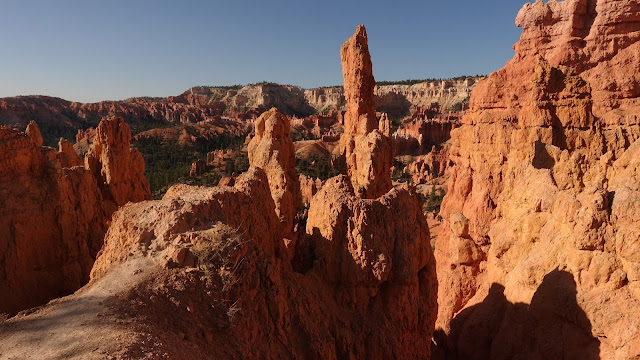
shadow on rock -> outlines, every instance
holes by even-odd
[[[482,303],[463,310],[451,321],[451,331],[448,337],[442,329],[434,332],[433,359],[579,359],[592,360],[599,359],[600,341],[592,336],[590,321],[578,304],[576,298],[576,285],[572,274],[557,269],[546,275],[533,297],[530,304],[509,302],[504,295],[504,286],[494,282]]]

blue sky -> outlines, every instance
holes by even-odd
[[[501,68],[513,55],[512,46],[522,33],[514,24],[514,19],[525,0],[393,1],[329,0],[325,1],[285,0],[253,1],[75,0],[20,0],[4,1],[0,15],[0,31],[3,35],[0,54],[0,97],[39,94],[86,102],[123,99],[135,96],[163,96],[176,95],[195,85],[232,85],[266,81],[310,87],[342,84],[339,49],[359,24],[366,24],[374,73],[377,80],[394,80],[486,74]]]

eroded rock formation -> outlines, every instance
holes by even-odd
[[[519,13],[515,23],[524,29],[521,39],[515,46],[516,55],[506,66],[478,84],[471,98],[469,112],[462,118],[462,126],[452,131],[451,159],[454,163],[448,192],[442,205],[442,215],[448,222],[436,243],[439,284],[438,344],[447,348],[448,356],[455,358],[505,358],[546,356],[572,358],[632,358],[640,356],[640,334],[636,311],[640,303],[637,253],[640,245],[637,229],[638,188],[635,182],[639,175],[635,160],[640,134],[640,76],[637,70],[640,65],[640,7],[636,1],[602,1],[568,0],[528,3]],[[463,237],[452,229],[460,212],[469,221]],[[549,346],[549,339],[524,335],[542,331],[550,333],[555,345]]]
[[[407,174],[411,179],[412,184],[423,184],[439,177],[445,176],[445,174],[449,167],[449,158],[447,149],[442,149],[438,151],[433,147],[431,152],[426,155],[418,156],[403,169],[403,173]]]
[[[341,54],[347,112],[344,117],[344,132],[340,140],[340,152],[344,159],[344,170],[349,177],[356,191],[360,196],[368,198],[376,198],[391,190],[391,175],[390,171],[392,163],[391,141],[388,132],[386,134],[379,130],[379,122],[376,116],[373,92],[375,85],[372,69],[371,59],[368,50],[367,34],[364,26],[359,26],[353,36],[342,45]],[[387,118],[387,124],[382,127],[389,129]]]
[[[325,278],[336,286],[338,301],[366,314],[377,331],[368,336],[365,357],[382,358],[428,358],[430,351],[430,336],[435,318],[437,284],[435,277],[435,264],[430,246],[429,230],[421,208],[421,203],[414,189],[408,186],[393,189],[377,199],[363,199],[358,196],[345,176],[329,179],[313,198],[310,206],[306,232],[311,236],[319,270],[323,273]],[[394,330],[399,323],[403,324],[402,336]]]
[[[274,107],[260,116],[255,123],[255,135],[249,144],[248,149],[249,161],[251,165],[262,168],[266,173],[278,216],[284,229],[293,230],[293,219],[301,207],[300,184],[296,170],[295,149],[290,134],[290,124],[288,119]]]
[[[61,138],[58,151],[42,146],[42,138],[35,122],[30,123],[26,134],[6,127],[0,127],[0,230],[0,293],[7,295],[0,297],[0,313],[14,314],[20,310],[42,304],[51,299],[65,295],[78,289],[88,281],[93,261],[102,244],[108,221],[116,206],[129,201],[138,201],[150,198],[149,187],[143,175],[144,164],[139,153],[129,149],[129,130],[121,119],[104,119],[98,130],[99,138],[91,155],[85,159],[86,163],[97,165],[85,168],[69,143]]]
[[[98,186],[102,189],[103,199],[114,201],[116,208],[125,204],[130,201],[136,202],[149,199],[150,195],[149,183],[144,175],[144,159],[139,151],[130,147],[131,133],[129,126],[122,118],[116,117],[102,119],[97,129],[95,139],[85,158],[85,168],[92,172],[94,176],[98,181]]]
[[[311,200],[315,195],[322,187],[323,183],[321,179],[313,179],[305,175],[301,174],[299,177],[301,191],[302,201],[304,205],[308,208],[311,202]]]
[[[394,151],[395,155],[422,155],[426,154],[431,150],[433,146],[440,146],[450,139],[452,130],[459,126],[459,122],[455,120],[420,119],[422,120],[413,120],[402,125],[393,135]]]
[[[434,259],[429,242],[429,230],[421,208],[421,202],[413,187],[405,186],[393,190],[382,177],[371,177],[368,187],[377,190],[388,189],[373,199],[364,198],[352,187],[352,180],[343,175],[328,180],[312,198],[306,228],[298,227],[295,241],[282,241],[291,234],[289,218],[301,200],[287,118],[274,109],[258,118],[255,135],[249,147],[251,169],[237,178],[234,185],[209,188],[178,185],[171,188],[162,200],[127,204],[116,212],[92,272],[92,286],[103,286],[114,269],[136,266],[144,267],[140,272],[150,274],[126,294],[119,304],[124,314],[136,314],[130,329],[135,343],[130,349],[149,356],[160,354],[170,357],[223,358],[254,358],[266,355],[271,358],[319,358],[422,359],[430,355],[430,342],[436,315],[437,288]],[[375,123],[368,133],[389,140],[388,119],[383,119],[380,129],[373,113]],[[391,148],[377,146],[371,158],[392,157]],[[372,120],[365,116],[360,123],[365,124]]]

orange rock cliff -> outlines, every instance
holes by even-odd
[[[537,358],[627,359],[640,356],[640,334],[637,313],[640,303],[638,263],[640,251],[638,157],[640,130],[640,6],[636,0],[552,1],[524,5],[515,22],[524,29],[520,40],[515,46],[515,57],[477,86],[471,97],[469,112],[463,117],[461,126],[451,132],[451,177],[441,212],[447,223],[436,243],[439,285],[436,343],[439,355],[450,358]]]
[[[70,143],[61,138],[58,151],[42,146],[42,137],[35,122],[30,122],[25,133],[5,127],[0,127],[0,262],[0,293],[6,295],[0,297],[0,312],[10,314],[42,304],[51,299],[71,293],[86,283],[96,255],[101,248],[108,221],[118,206],[130,201],[139,201],[150,198],[149,186],[144,175],[144,163],[140,154],[129,147],[130,128],[119,118],[104,118],[97,130],[98,135],[90,153],[85,159],[85,167],[81,166],[82,161],[75,153]]]

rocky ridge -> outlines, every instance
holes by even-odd
[[[194,87],[179,95],[166,98],[134,98],[123,101],[104,101],[96,103],[80,103],[47,96],[20,96],[0,99],[0,124],[14,126],[24,129],[30,120],[34,120],[39,123],[45,135],[51,132],[71,132],[96,126],[103,116],[122,116],[129,124],[146,123],[158,124],[177,123],[189,124],[218,119],[223,116],[245,119],[257,118],[261,113],[272,107],[277,107],[283,114],[304,117],[314,114],[323,114],[344,109],[346,104],[343,87],[309,89],[307,90],[295,86],[264,83],[235,88],[215,87]],[[468,98],[478,78],[470,78],[461,81],[450,80],[439,82],[428,82],[411,85],[386,85],[376,87],[375,103],[379,111],[384,111],[395,117],[405,116],[414,108],[429,105],[437,101],[445,109]],[[51,143],[54,139],[45,139],[45,143]]]

